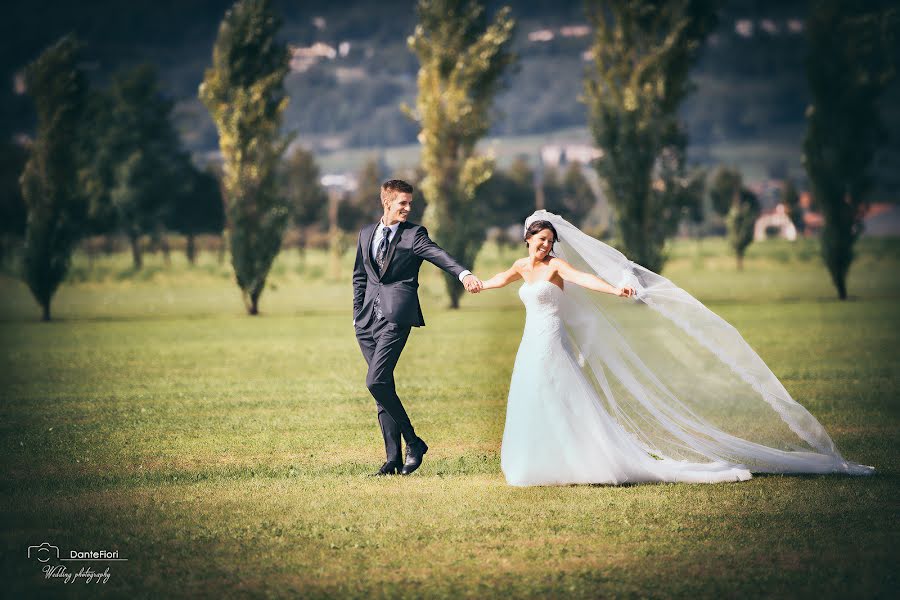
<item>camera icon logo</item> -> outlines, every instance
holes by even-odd
[[[59,559],[59,548],[46,542],[44,542],[37,546],[28,546],[28,558],[37,558],[38,561],[45,563],[52,558]]]

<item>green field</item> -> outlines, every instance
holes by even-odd
[[[524,317],[514,286],[465,298],[461,310],[449,312],[437,269],[425,264],[421,291],[427,327],[413,332],[397,372],[399,392],[429,449],[423,467],[411,478],[368,478],[384,457],[373,402],[364,386],[365,366],[351,329],[350,255],[334,270],[325,254],[284,251],[275,265],[257,317],[246,317],[228,265],[205,253],[193,268],[178,254],[167,268],[159,256],[147,256],[145,271],[134,274],[124,254],[89,261],[79,254],[53,305],[55,322],[44,323],[25,286],[9,275],[0,277],[3,490],[3,589],[10,597],[366,597],[619,596],[886,597],[896,595],[900,452],[900,383],[897,358],[900,321],[900,240],[863,239],[849,279],[850,300],[838,302],[813,240],[753,244],[740,274],[721,240],[675,243],[665,273],[738,328],[794,396],[820,420],[848,459],[877,466],[876,476],[758,476],[744,483],[514,488],[506,485],[498,464],[508,381]],[[25,552],[44,541],[68,550],[117,550],[128,562],[67,562],[69,574],[86,566],[111,575],[105,584],[48,580]],[[475,271],[486,278],[519,253],[487,247]]]

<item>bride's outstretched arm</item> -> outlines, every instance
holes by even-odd
[[[506,271],[497,274],[483,282],[482,290],[502,288],[512,282],[522,278],[515,265]]]
[[[573,283],[585,288],[596,291],[624,297],[635,296],[635,291],[632,287],[618,288],[612,285],[595,275],[577,270],[564,260],[557,258],[553,258],[551,264],[556,266],[558,272],[564,281]]]

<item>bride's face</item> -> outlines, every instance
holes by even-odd
[[[554,240],[554,235],[552,231],[548,229],[544,229],[532,235],[527,241],[528,243],[529,254],[540,260],[546,257],[552,249]]]

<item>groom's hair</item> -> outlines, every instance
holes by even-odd
[[[399,193],[412,194],[413,192],[413,187],[405,181],[397,179],[392,179],[382,183],[380,196],[383,207],[387,207]]]

